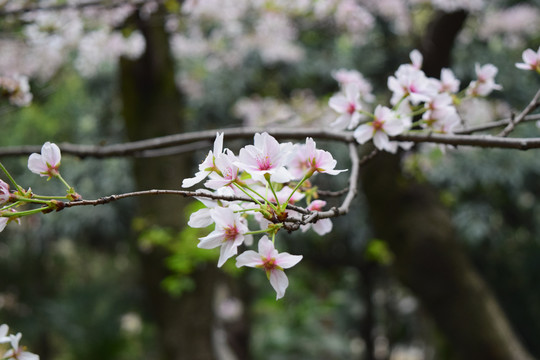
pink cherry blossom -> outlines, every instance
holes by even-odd
[[[351,83],[343,87],[344,94],[340,93],[333,96],[329,99],[329,106],[338,113],[341,114],[330,126],[338,130],[349,129],[355,128],[359,123],[361,116],[358,111],[362,108],[360,101],[360,94],[358,85]]]
[[[295,146],[295,150],[289,164],[289,169],[295,178],[301,178],[306,174],[312,174],[316,172],[329,174],[332,175],[336,175],[347,170],[333,170],[338,162],[333,158],[332,154],[325,150],[317,149],[315,141],[310,137],[308,137],[305,144]]]
[[[359,143],[363,144],[372,139],[375,146],[379,149],[391,152],[397,151],[398,143],[389,141],[389,135],[394,136],[400,134],[406,130],[406,122],[390,109],[384,106],[378,105],[375,110],[374,115],[374,121],[361,125],[354,131],[354,136]]]
[[[263,236],[259,241],[258,248],[258,253],[252,250],[246,251],[238,256],[236,262],[237,267],[245,266],[264,269],[270,282],[270,283],[276,292],[276,300],[282,298],[284,295],[289,283],[286,275],[283,269],[291,268],[295,265],[302,259],[302,255],[292,255],[288,253],[279,253],[274,247],[273,242],[269,240],[267,236]]]
[[[34,173],[38,174],[43,177],[53,177],[59,175],[58,169],[60,164],[61,158],[61,153],[59,148],[55,143],[46,142],[42,147],[41,154],[34,153],[29,156],[28,163],[28,169]]]
[[[370,103],[374,101],[375,97],[372,93],[373,88],[371,84],[367,81],[361,73],[355,70],[340,69],[332,72],[332,77],[339,83],[342,88],[344,88],[353,83],[358,89],[359,95],[362,100]]]
[[[332,230],[333,224],[330,219],[326,218],[327,219],[321,219],[317,220],[317,222],[310,224],[305,225],[301,225],[302,232],[304,232],[311,228],[319,235],[323,235],[330,232]],[[323,200],[314,200],[308,205],[307,209],[311,211],[322,211],[323,206],[326,206],[327,202]]]
[[[216,171],[212,172],[209,177],[211,178],[205,183],[206,187],[216,190],[223,187],[231,187],[233,194],[237,191],[236,187],[231,184],[241,182],[238,177],[239,175],[239,168],[235,164],[238,160],[236,156],[229,150],[227,149],[225,153],[215,158],[215,162],[214,162]]]
[[[217,207],[211,210],[210,215],[216,225],[215,230],[205,237],[200,238],[199,248],[210,249],[220,246],[220,256],[218,262],[218,267],[220,267],[231,257],[237,254],[237,247],[243,243],[245,239],[245,233],[249,231],[245,219],[235,212],[230,208]]]
[[[460,81],[456,78],[452,70],[445,68],[444,67],[441,71],[440,81],[439,83],[440,85],[438,91],[441,92],[453,93],[457,93],[459,90]]]
[[[398,102],[407,97],[411,103],[415,105],[421,102],[428,101],[432,97],[437,94],[437,82],[427,77],[424,72],[409,64],[402,64],[395,73],[395,76],[391,76],[388,78],[387,85],[392,92],[391,104],[395,106]]]
[[[272,181],[279,183],[283,183],[292,179],[292,175],[285,167],[285,161],[288,157],[292,147],[291,143],[280,144],[274,137],[265,132],[261,134],[257,133],[254,137],[254,145],[248,145],[241,149],[239,154],[239,158],[235,165],[249,173],[254,180],[265,182],[267,176]]]
[[[535,71],[540,73],[540,46],[537,52],[536,52],[530,48],[525,50],[522,54],[523,63],[516,63],[515,66],[520,69],[526,70],[530,70]]]
[[[9,185],[2,180],[0,178],[0,204],[6,203],[9,200],[10,196]]]
[[[223,148],[223,139],[224,133],[217,133],[216,138],[214,142],[213,151],[211,149],[203,162],[198,166],[199,170],[193,178],[187,178],[182,181],[182,188],[190,187],[200,182],[206,178],[209,174],[215,171],[215,161],[216,157],[222,154]]]
[[[498,71],[497,67],[491,64],[486,64],[482,66],[475,64],[475,71],[477,76],[477,80],[471,82],[468,87],[466,93],[470,96],[486,96],[490,94],[493,90],[501,90],[502,86],[495,83],[495,77]]]

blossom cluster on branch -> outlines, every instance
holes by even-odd
[[[266,272],[271,284],[276,291],[278,300],[283,296],[288,285],[288,280],[282,269],[291,267],[300,261],[302,257],[278,252],[275,248],[275,235],[282,228],[289,229],[287,222],[302,222],[301,230],[306,231],[311,224],[305,223],[297,212],[287,207],[303,199],[307,201],[309,210],[321,210],[326,203],[321,200],[313,200],[318,196],[316,187],[309,180],[318,173],[336,175],[344,171],[335,169],[336,161],[330,153],[316,148],[316,142],[311,138],[307,138],[305,144],[280,143],[268,133],[257,133],[254,137],[254,144],[243,147],[237,156],[229,149],[223,150],[223,134],[217,134],[213,149],[199,166],[199,170],[193,178],[184,179],[182,187],[190,187],[208,178],[204,185],[219,195],[246,196],[252,201],[228,201],[199,198],[207,207],[196,212],[191,215],[188,225],[197,228],[215,224],[215,230],[207,236],[200,238],[199,247],[208,249],[220,247],[219,268],[231,257],[238,253],[238,247],[243,244],[251,245],[253,241],[252,234],[267,233],[271,239],[264,235],[258,242],[259,252],[247,251],[237,257],[237,266],[249,266],[263,268]],[[313,224],[313,229],[321,235],[331,232],[332,224],[329,219],[320,219]],[[259,230],[249,230],[247,216],[253,217],[259,225]]]
[[[195,197],[207,206],[191,215],[188,225],[195,228],[203,228],[214,224],[214,231],[200,239],[198,246],[205,249],[220,248],[218,268],[235,255],[237,267],[247,266],[264,269],[278,299],[284,296],[289,281],[283,270],[296,265],[303,257],[278,251],[276,247],[276,234],[281,230],[290,231],[312,229],[322,236],[332,230],[331,217],[345,214],[354,196],[360,163],[370,160],[380,150],[396,152],[399,147],[407,149],[416,142],[437,142],[440,136],[446,136],[441,143],[476,145],[482,141],[508,147],[506,136],[533,111],[540,106],[540,90],[527,107],[507,122],[491,124],[495,127],[505,126],[498,136],[478,139],[466,134],[489,129],[493,127],[464,128],[465,120],[460,118],[457,106],[466,97],[486,96],[494,90],[503,89],[494,79],[498,69],[490,64],[475,66],[477,78],[460,91],[460,82],[449,69],[443,69],[440,80],[428,77],[421,71],[422,57],[417,50],[410,53],[411,63],[401,65],[387,83],[392,95],[389,106],[378,104],[372,113],[369,106],[376,99],[371,93],[371,87],[359,72],[348,70],[339,70],[332,75],[341,84],[341,92],[331,97],[328,103],[340,116],[330,125],[334,128],[353,130],[352,136],[345,133],[334,133],[334,140],[348,143],[351,168],[347,193],[342,206],[323,211],[326,202],[318,197],[324,194],[312,182],[320,174],[337,175],[345,171],[336,169],[337,162],[330,152],[317,148],[312,136],[295,136],[306,140],[302,144],[281,143],[267,132],[254,133],[254,144],[242,147],[237,155],[223,145],[224,133],[217,133],[213,148],[199,166],[196,176],[182,180],[182,187],[188,188],[203,182],[206,188],[195,191],[169,190],[152,190],[108,196],[97,200],[84,200],[60,175],[61,151],[55,143],[46,142],[39,153],[30,154],[27,169],[40,176],[61,181],[67,188],[65,195],[55,196],[39,195],[20,186],[0,162],[0,168],[14,187],[0,179],[0,232],[11,221],[18,222],[25,216],[62,210],[67,207],[102,204],[132,196],[167,194]],[[522,53],[523,63],[516,63],[516,68],[539,73],[540,50],[527,49]],[[376,150],[360,161],[357,157],[357,144],[364,144],[372,139]],[[154,140],[147,143],[129,145],[135,149],[153,149],[167,141]],[[239,249],[253,245],[255,234],[263,234],[257,244],[258,252],[247,250],[238,255]],[[36,206],[28,210],[19,210],[24,205]],[[201,140],[195,136],[190,136],[190,142]],[[293,136],[295,130],[290,130],[286,135]],[[298,205],[305,201],[304,208]]]

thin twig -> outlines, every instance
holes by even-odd
[[[495,121],[484,124],[468,127],[469,128],[454,131],[454,134],[466,135],[478,132],[490,130],[506,126],[511,122],[512,122],[512,118],[508,118]],[[532,115],[527,115],[522,122],[536,121],[540,120],[540,114],[536,114]]]
[[[540,91],[539,89],[531,101],[520,114],[515,117],[506,127],[505,129],[498,134],[498,136],[504,137],[514,130],[515,126],[517,126],[520,122],[524,120],[525,116],[529,114],[537,108],[540,104]]]

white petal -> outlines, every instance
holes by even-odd
[[[208,176],[209,172],[207,171],[200,171],[195,174],[195,177],[191,178],[183,179],[182,183],[182,187],[186,188],[194,185],[202,181],[203,180]]]
[[[275,269],[271,271],[270,276],[270,282],[272,286],[276,292],[276,300],[277,300],[283,297],[287,288],[289,283],[287,277],[283,271],[278,269]]]
[[[328,233],[332,230],[333,226],[333,222],[329,219],[321,219],[314,223],[313,226],[313,230],[319,235],[324,235]]]
[[[373,136],[373,127],[367,124],[363,124],[358,127],[354,132],[354,136],[358,143],[363,144],[370,140]]]
[[[262,260],[261,255],[254,251],[250,250],[246,251],[236,257],[236,266],[239,267],[243,266],[254,267],[264,264]]]
[[[213,152],[215,156],[222,153],[223,151],[223,141],[224,133],[220,133],[218,132],[215,139],[213,148]]]
[[[28,169],[32,172],[38,174],[42,176],[48,176],[45,174],[41,174],[48,171],[48,169],[42,158],[41,154],[33,153],[29,156],[28,163]]]
[[[61,153],[59,148],[56,144],[48,142],[46,142],[42,147],[41,153],[44,161],[51,165],[51,166],[55,166],[60,163],[61,159]]]
[[[194,228],[202,228],[206,227],[210,225],[214,222],[210,215],[210,209],[206,208],[203,208],[191,214],[190,218],[187,224],[191,227]]]
[[[299,263],[303,257],[302,255],[292,255],[286,252],[278,254],[275,258],[276,260],[276,265],[277,265],[282,268],[286,269],[291,267]]]

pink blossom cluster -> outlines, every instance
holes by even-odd
[[[275,248],[275,234],[289,221],[301,222],[301,231],[307,231],[311,226],[320,236],[332,230],[332,222],[328,219],[321,219],[311,225],[302,222],[301,214],[287,207],[309,197],[307,208],[310,211],[321,211],[326,202],[319,200],[310,201],[316,194],[316,189],[312,188],[309,179],[319,173],[336,175],[344,171],[335,169],[337,162],[328,151],[317,149],[315,141],[311,138],[307,138],[305,144],[280,143],[266,132],[255,134],[253,145],[245,145],[236,156],[231,150],[223,148],[223,133],[217,133],[213,148],[199,166],[199,170],[194,177],[182,180],[182,187],[190,187],[203,181],[207,189],[201,190],[199,199],[206,207],[192,214],[188,223],[190,227],[201,228],[215,224],[214,230],[206,236],[199,239],[198,247],[208,249],[220,247],[219,268],[229,259],[237,255],[240,249],[253,244],[253,234],[264,233],[272,237],[263,236],[258,242],[258,253],[250,250],[238,255],[236,266],[249,266],[264,269],[279,299],[283,296],[288,285],[288,281],[283,269],[290,268],[299,262],[302,257],[279,252]],[[252,218],[258,225],[258,229],[250,231],[247,218]],[[213,200],[203,195],[217,195],[221,200]]]
[[[391,137],[407,132],[414,127],[438,133],[452,133],[461,122],[455,105],[465,96],[472,97],[483,97],[488,95],[494,90],[502,90],[501,86],[494,81],[498,70],[493,64],[475,65],[476,79],[469,84],[467,88],[460,92],[460,82],[449,68],[442,69],[440,79],[428,77],[422,70],[423,57],[418,50],[413,50],[410,54],[411,63],[400,65],[396,72],[388,78],[387,85],[392,94],[390,101],[391,107],[378,104],[372,113],[366,104],[374,99],[371,93],[371,86],[360,73],[354,70],[340,70],[332,74],[339,83],[341,91],[330,98],[327,104],[340,115],[330,126],[339,129],[354,130],[354,136],[360,145],[372,140],[376,148],[394,153],[400,147],[408,150],[412,143],[392,141]],[[531,54],[527,54],[527,61],[533,62]],[[421,119],[413,123],[416,116]]]
[[[9,102],[13,105],[21,107],[29,105],[32,100],[33,96],[30,91],[30,87],[29,85],[28,78],[25,76],[16,74],[8,76],[0,76],[0,96],[8,98]]]
[[[39,356],[33,353],[26,351],[25,348],[19,345],[20,340],[22,336],[20,332],[15,335],[11,334],[8,334],[9,328],[5,323],[0,326],[0,344],[7,343],[11,344],[11,348],[4,353],[5,354],[0,354],[0,359],[4,360],[8,360],[12,359],[17,360],[39,360]]]
[[[20,217],[42,211],[40,208],[28,211],[17,211],[14,209],[28,202],[33,202],[52,207],[41,209],[54,209],[54,203],[48,203],[46,197],[40,197],[39,200],[35,198],[35,194],[29,189],[26,191],[16,184],[16,189],[14,192],[10,191],[10,185],[0,179],[0,231],[1,233],[9,222],[14,221],[20,224]],[[60,179],[68,188],[68,194],[65,199],[72,200],[80,199],[80,196],[64,181],[60,175],[59,169],[61,158],[61,153],[59,147],[53,143],[47,142],[42,146],[40,154],[32,153],[28,159],[28,169],[32,172],[48,179],[55,177]],[[2,165],[2,170],[8,174]],[[15,181],[10,177],[13,182]]]

